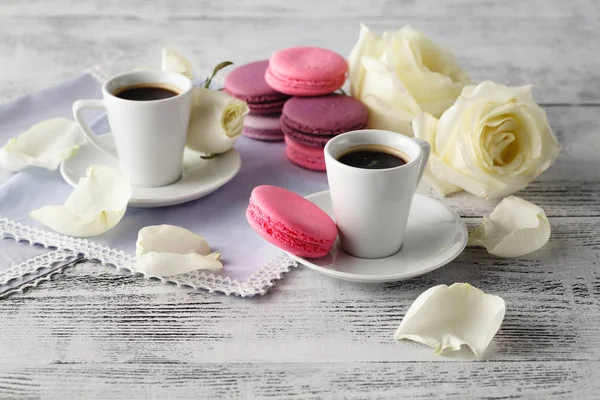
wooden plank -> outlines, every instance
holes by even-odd
[[[177,20],[173,21],[126,19],[119,23],[119,29],[107,29],[116,22],[112,17],[76,18],[33,18],[21,19],[0,17],[3,38],[0,42],[0,53],[11,55],[11,62],[2,64],[0,78],[0,98],[7,98],[30,91],[76,73],[95,64],[103,66],[110,74],[125,71],[138,66],[159,66],[162,45],[170,45],[189,54],[197,66],[208,68],[226,59],[239,63],[268,57],[277,49],[297,45],[315,45],[333,49],[344,55],[348,54],[358,36],[359,24],[355,21],[329,21],[326,25],[304,20],[241,20],[233,22],[210,20]],[[396,29],[408,22],[422,29],[439,42],[452,48],[463,66],[469,71],[474,82],[488,79],[512,85],[534,83],[535,97],[542,103],[600,103],[600,60],[590,48],[590,38],[600,36],[600,26],[595,19],[577,21],[575,30],[573,21],[553,20],[520,21],[516,20],[475,20],[449,19],[424,19],[400,21],[396,20],[370,23],[378,31]],[[570,32],[569,39],[565,40],[563,32]]]
[[[435,1],[385,0],[374,0],[367,2],[359,0],[351,0],[340,3],[323,1],[277,2],[270,0],[257,0],[250,2],[235,0],[223,0],[216,3],[209,0],[180,0],[176,2],[165,0],[156,1],[138,0],[124,2],[117,0],[105,0],[101,4],[91,1],[61,0],[32,0],[24,4],[18,0],[4,0],[0,5],[0,14],[10,15],[14,18],[33,17],[42,16],[46,17],[69,16],[86,17],[109,16],[113,18],[158,19],[254,19],[269,20],[274,18],[281,19],[321,19],[329,21],[338,19],[363,21],[370,20],[391,20],[396,21],[409,18],[448,19],[522,20],[543,19],[593,19],[600,10],[598,3],[592,0],[581,0],[567,3],[554,1],[550,2],[541,0],[527,1],[510,0],[499,3],[475,0],[462,0],[450,2]]]
[[[600,385],[600,363],[569,362],[479,363],[464,362],[442,363],[299,363],[283,364],[273,363],[231,364],[225,365],[214,363],[158,363],[139,359],[123,364],[63,364],[43,366],[0,367],[0,396],[13,399],[38,398],[51,399],[78,398],[126,398],[130,399],[165,398],[173,399],[186,398],[234,399],[251,398],[288,399],[322,399],[326,398],[347,399],[411,399],[434,398],[461,399],[470,398],[493,399],[553,399],[576,398],[580,400],[596,399]]]
[[[422,277],[405,282],[376,285],[357,284],[330,279],[304,268],[293,270],[265,297],[245,299],[192,292],[126,275],[115,275],[110,271],[95,265],[79,265],[33,291],[0,301],[0,315],[4,315],[0,330],[0,353],[4,365],[44,364],[56,361],[71,363],[104,363],[125,362],[140,355],[150,355],[174,362],[317,362],[416,361],[449,362],[453,359],[436,356],[425,346],[409,342],[395,343],[391,337],[412,301],[427,288],[443,283],[466,282],[503,297],[507,303],[507,314],[503,325],[485,356],[490,361],[600,360],[600,320],[590,317],[600,312],[600,278],[597,269],[600,264],[600,219],[559,218],[553,222],[554,234],[549,244],[537,253],[514,260],[499,259],[478,248],[469,248],[452,264]],[[466,352],[461,358],[472,359]]]
[[[600,217],[600,183],[581,181],[552,181],[552,171],[548,171],[548,175],[543,175],[541,179],[532,183],[525,189],[516,193],[515,195],[542,207],[549,218],[574,217]],[[480,217],[490,214],[499,200],[483,200],[465,192],[456,193],[443,198],[435,191],[423,183],[418,191],[423,194],[440,199],[452,209],[463,217]],[[558,165],[553,171],[560,170]],[[594,170],[587,170],[591,173]]]

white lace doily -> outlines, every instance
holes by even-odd
[[[281,279],[283,273],[287,272],[297,264],[283,253],[263,266],[246,279],[241,281],[219,276],[201,271],[196,271],[171,277],[164,277],[149,275],[138,270],[133,256],[87,240],[64,236],[27,226],[4,218],[0,218],[0,237],[4,239],[9,238],[19,241],[25,241],[32,245],[42,245],[57,250],[31,259],[0,274],[0,286],[14,280],[35,272],[42,268],[46,268],[59,261],[65,261],[80,253],[89,261],[98,261],[104,265],[108,265],[150,278],[158,279],[165,283],[173,283],[181,287],[189,287],[195,289],[204,289],[210,292],[219,292],[228,295],[238,295],[244,297],[264,294],[268,289],[274,285],[274,281]],[[49,275],[28,283],[27,286],[37,286],[39,281],[49,279]]]
[[[55,250],[30,259],[5,271],[0,272],[0,298],[16,292],[22,292],[27,289],[32,287],[36,287],[42,282],[51,280],[54,275],[61,273],[66,266],[81,258],[78,253],[68,250]]]

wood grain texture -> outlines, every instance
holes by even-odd
[[[465,20],[470,18],[487,19],[531,20],[540,19],[593,19],[600,10],[600,5],[595,0],[585,0],[568,3],[539,0],[529,1],[509,0],[499,3],[477,0],[459,0],[451,2],[443,2],[436,0],[414,1],[374,0],[367,2],[360,0],[350,0],[340,3],[322,1],[290,2],[279,2],[271,0],[255,0],[249,3],[237,0],[226,0],[215,2],[210,0],[146,1],[135,1],[105,0],[101,4],[89,1],[55,0],[29,0],[25,6],[20,0],[4,0],[0,6],[0,13],[17,18],[40,16],[46,18],[61,16],[91,17],[106,16],[136,19],[224,19],[231,20],[242,19],[265,20],[272,19],[291,20],[295,19],[312,20],[356,20],[373,19],[378,21],[391,20],[397,22],[397,18],[432,18],[445,19],[456,18]]]
[[[590,372],[600,367],[598,363],[567,362],[488,363],[455,362],[452,369],[447,369],[444,364],[415,362],[403,363],[327,363],[301,364],[255,363],[250,364],[182,363],[148,364],[144,362],[123,364],[61,364],[45,367],[19,367],[12,369],[0,369],[0,385],[11,398],[29,398],[64,399],[65,390],[74,398],[116,398],[139,399],[155,398],[186,399],[190,398],[217,399],[267,398],[272,399],[399,399],[410,393],[412,398],[482,399],[557,398],[597,399],[598,382],[590,379]],[[536,392],[537,398],[529,395]]]
[[[162,45],[169,45],[185,51],[199,66],[210,67],[224,60],[231,60],[237,63],[268,57],[277,49],[294,45],[320,45],[348,54],[358,36],[359,22],[366,6],[356,7],[356,19],[328,19],[320,22],[304,17],[313,7],[331,7],[331,2],[303,2],[305,9],[287,12],[287,7],[270,6],[271,14],[247,13],[241,18],[195,15],[193,10],[210,10],[208,6],[176,7],[173,15],[169,10],[175,2],[134,1],[128,7],[116,1],[107,11],[95,11],[92,1],[68,1],[42,3],[46,6],[6,7],[6,14],[0,14],[1,36],[0,53],[10,55],[12,62],[1,65],[0,83],[4,98],[27,92],[78,72],[95,64],[101,65],[111,73],[122,72],[138,66],[159,65]],[[410,23],[423,30],[433,38],[452,48],[461,63],[470,73],[475,82],[487,79],[508,84],[534,84],[536,98],[543,103],[600,103],[600,61],[592,46],[593,38],[600,36],[600,26],[597,22],[597,3],[583,3],[579,6],[569,6],[569,14],[563,17],[557,12],[553,18],[538,18],[537,13],[529,12],[533,19],[496,18],[494,9],[481,18],[453,10],[447,18],[427,16],[427,9],[437,9],[431,5],[419,7],[420,15],[388,18],[389,12],[384,12],[385,18],[368,21],[370,27],[378,31],[397,29],[405,23]],[[403,15],[407,2],[384,2],[385,7]],[[236,15],[240,7],[229,4],[222,8],[211,2],[212,8]],[[51,17],[37,16],[45,10],[61,10]],[[16,11],[12,14],[15,8],[32,11],[32,15]],[[331,8],[330,14],[337,14],[339,10]],[[88,11],[78,14],[82,7]],[[188,16],[183,10],[192,10]]]
[[[256,0],[105,1],[77,0],[5,0],[0,3],[0,53],[6,56],[0,67],[0,100],[25,93],[98,63],[110,74],[145,65],[158,65],[162,45],[170,45],[190,54],[198,66],[210,66],[227,58],[239,63],[269,56],[275,49],[300,44],[321,45],[347,55],[358,34],[358,23],[364,21],[377,30],[396,29],[409,22],[451,48],[475,81],[490,79],[509,84],[534,83],[536,99],[545,105],[552,126],[564,149],[554,166],[518,195],[545,208],[554,232],[547,246],[529,256],[508,260],[496,258],[480,248],[469,248],[449,266],[408,282],[368,285],[333,280],[302,267],[293,270],[264,297],[244,299],[194,292],[120,273],[93,263],[80,264],[33,290],[0,301],[0,399],[149,398],[395,399],[399,398],[600,399],[600,123],[600,59],[594,40],[600,36],[600,2],[587,0],[569,2],[549,1],[349,1],[345,2]],[[503,297],[508,305],[504,323],[481,361],[474,361],[467,350],[443,358],[426,347],[412,342],[393,342],[392,335],[417,295],[433,285],[466,282]],[[461,193],[443,200],[474,228],[496,204]],[[436,196],[426,185],[419,191]]]

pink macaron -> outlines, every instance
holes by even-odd
[[[250,112],[254,114],[266,114],[279,113],[289,96],[277,91],[268,85],[265,81],[265,73],[269,63],[269,60],[261,60],[242,65],[233,70],[225,79],[224,86],[224,91],[234,97],[247,102]]]
[[[280,141],[284,139],[284,137],[281,129],[280,114],[271,114],[263,115],[250,113],[244,117],[244,124],[242,134],[246,137],[257,140],[268,141]]]
[[[282,93],[297,96],[316,96],[331,93],[341,88],[345,81],[348,68],[348,63],[343,57],[333,51],[316,47],[292,47],[275,52],[270,59],[265,75],[265,80],[269,86]]]
[[[327,255],[333,245],[338,233],[336,225],[332,219],[316,205],[300,196],[288,190],[274,186],[263,185],[255,188],[252,192],[246,214],[249,224],[265,239],[276,246],[297,256],[311,258],[319,258]]]
[[[316,171],[326,171],[324,156],[324,149],[321,147],[308,146],[297,141],[286,135],[285,137],[286,149],[286,157],[295,164],[304,168]]]

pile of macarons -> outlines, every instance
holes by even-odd
[[[292,47],[275,52],[269,60],[254,62],[240,66],[229,74],[225,81],[224,90],[232,96],[247,102],[251,112],[245,117],[243,135],[254,139],[271,141],[285,139],[287,157],[294,163],[305,168],[325,172],[324,153],[323,149],[328,140],[341,133],[366,128],[369,112],[361,102],[343,94],[334,93],[344,85],[348,70],[348,63],[342,56],[329,50],[316,47]]]

